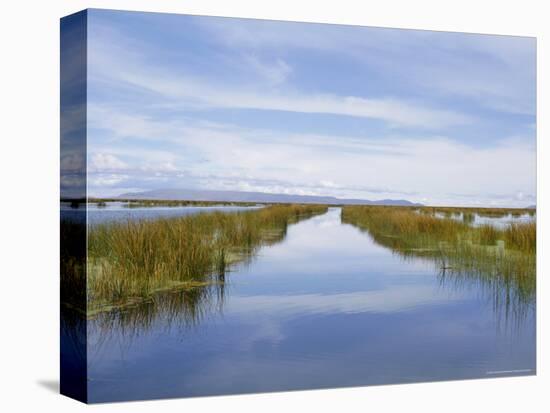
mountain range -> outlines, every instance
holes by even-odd
[[[133,192],[122,194],[117,198],[126,199],[169,200],[210,201],[274,203],[302,203],[359,205],[382,205],[419,206],[423,205],[400,199],[392,199],[372,200],[345,198],[338,198],[330,196],[298,195],[239,191],[209,190],[179,189],[157,189],[140,192]]]

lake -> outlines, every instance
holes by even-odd
[[[420,258],[403,258],[387,248],[375,243],[368,234],[340,221],[340,208],[330,208],[326,213],[289,226],[286,236],[281,242],[263,247],[248,261],[237,265],[225,275],[225,283],[196,290],[160,295],[156,300],[122,312],[105,314],[88,321],[88,389],[90,402],[195,396],[402,383],[534,374],[536,366],[535,301],[516,300],[513,292],[505,284],[491,283],[474,276],[453,276],[441,272],[431,261]]]
[[[94,203],[87,203],[87,220],[89,225],[95,225],[107,222],[133,220],[148,220],[160,218],[169,218],[208,212],[220,211],[221,212],[235,212],[261,208],[261,205],[255,206],[233,206],[223,205],[201,206],[158,206],[128,207],[126,202],[107,202],[105,207],[99,207]],[[64,219],[79,220],[85,215],[82,213],[85,209],[72,208],[67,203],[61,205],[61,214]]]
[[[446,215],[439,212],[435,214],[435,216],[442,219],[450,218],[458,221],[467,222],[474,227],[478,227],[484,225],[490,225],[499,228],[504,228],[513,223],[525,223],[536,222],[536,215],[534,214],[523,213],[516,216],[508,214],[499,217],[483,216],[477,213],[471,214],[471,221],[465,220],[464,215],[462,212]]]

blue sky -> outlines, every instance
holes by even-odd
[[[88,189],[91,196],[111,196],[126,192],[163,188],[186,188],[254,191],[375,199],[398,198],[435,205],[481,205],[524,206],[536,203],[535,74],[536,43],[534,38],[498,36],[161,14],[91,10],[88,15]]]

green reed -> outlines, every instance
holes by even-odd
[[[195,206],[199,207],[206,206],[253,206],[259,204],[254,202],[236,201],[212,201],[190,200],[167,200],[145,199],[112,198],[88,198],[88,203],[94,203],[99,206],[107,206],[107,203],[115,202],[122,203],[124,207],[133,208],[160,207],[176,207]]]
[[[532,216],[536,214],[536,210],[531,208],[491,208],[469,207],[442,207],[422,206],[420,207],[413,207],[408,209],[414,209],[422,213],[429,214],[433,214],[440,213],[447,217],[452,215],[469,214],[475,214],[482,217],[497,218],[504,217],[510,215],[517,217],[528,214]]]
[[[349,206],[342,209],[342,222],[354,225],[370,234],[374,241],[393,250],[404,257],[423,257],[435,262],[440,270],[455,274],[468,274],[490,282],[497,281],[509,284],[519,296],[526,300],[533,298],[535,293],[536,253],[536,226],[535,222],[523,223],[514,223],[504,228],[499,228],[489,225],[484,225],[477,227],[470,225],[470,219],[460,221],[449,218],[440,218],[411,208],[368,206]]]
[[[141,301],[156,292],[176,288],[191,288],[218,282],[215,276],[224,273],[232,263],[246,259],[256,248],[282,239],[288,225],[301,219],[325,212],[328,207],[313,205],[275,205],[252,211],[225,213],[219,212],[199,214],[175,218],[163,218],[150,221],[132,221],[104,223],[90,227],[88,233],[88,280],[87,284],[88,312],[101,308]]]

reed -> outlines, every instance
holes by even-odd
[[[454,215],[476,214],[483,217],[496,218],[504,217],[510,215],[517,217],[524,215],[535,215],[536,211],[531,208],[490,208],[468,207],[441,207],[423,206],[421,207],[408,207],[410,208],[426,214],[430,214],[434,215],[438,213],[442,214],[447,217]]]
[[[441,218],[428,214],[420,214],[409,208],[405,207],[373,206],[347,206],[343,208],[342,218],[345,222],[366,228],[375,233],[397,236],[405,243],[409,243],[413,246],[436,244],[440,242],[449,242],[453,243],[460,239],[467,240],[483,245],[495,245],[497,240],[505,240],[507,248],[525,253],[535,253],[536,247],[536,226],[535,222],[523,223],[515,223],[505,228],[498,228],[491,225],[484,225],[477,227],[470,226],[471,215],[462,221],[446,218]]]
[[[90,227],[88,233],[88,271],[87,284],[88,313],[115,306],[124,305],[142,301],[157,292],[177,288],[192,288],[218,282],[216,275],[223,275],[231,264],[245,259],[259,247],[282,239],[289,224],[314,215],[326,212],[327,207],[314,205],[275,205],[252,211],[229,213],[204,213],[176,218],[168,218],[146,221],[111,222]]]
[[[421,256],[432,260],[440,270],[449,272],[474,274],[479,278],[490,280],[499,280],[512,283],[515,290],[526,298],[534,296],[535,290],[536,246],[536,226],[534,222],[512,224],[504,229],[488,225],[473,227],[466,220],[460,221],[449,218],[441,218],[409,208],[369,206],[345,206],[342,212],[342,222],[351,224],[369,233],[375,242],[390,248],[402,256]]]
[[[123,203],[125,207],[131,208],[162,207],[175,207],[198,206],[253,206],[259,204],[254,202],[228,201],[212,201],[190,200],[167,200],[145,199],[110,198],[88,198],[87,202],[92,203],[101,204],[107,207],[107,203],[116,202]]]

